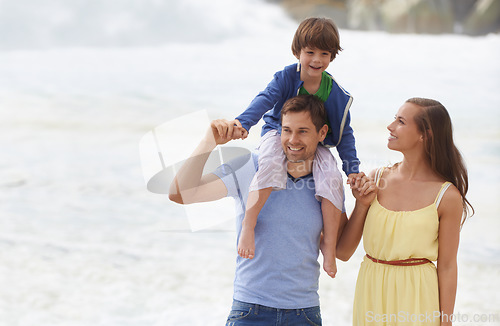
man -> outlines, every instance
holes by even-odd
[[[255,230],[255,242],[258,253],[253,260],[237,257],[232,310],[225,325],[322,325],[319,305],[318,282],[320,271],[318,260],[321,232],[323,227],[321,206],[319,201],[315,199],[314,181],[312,177],[312,164],[317,146],[326,136],[328,129],[323,103],[313,95],[300,95],[287,101],[283,107],[281,115],[282,122],[281,143],[287,159],[287,189],[273,192],[260,212]],[[208,157],[217,145],[224,144],[233,139],[242,138],[245,130],[225,120],[216,120],[211,123],[211,127],[192,155],[180,169],[171,185],[169,198],[175,202],[184,204],[216,200],[228,196],[234,197],[238,202],[237,231],[239,236],[250,184],[258,164],[256,154],[222,165],[214,173],[203,175],[203,169]],[[337,170],[339,191],[343,191],[341,173]],[[336,208],[335,215],[339,220],[341,211]]]

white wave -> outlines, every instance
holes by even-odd
[[[241,0],[236,1],[226,0],[207,1],[199,0],[143,0],[139,2],[132,0],[108,0],[98,5],[82,1],[53,0],[49,1],[24,0],[20,1],[0,1],[0,32],[3,36],[0,49],[37,48],[88,46],[147,46],[178,42],[211,42],[258,33],[264,36],[269,30],[292,24],[278,6],[261,1]]]

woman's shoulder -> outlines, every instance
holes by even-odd
[[[451,184],[442,195],[441,201],[438,204],[437,210],[438,212],[440,223],[451,223],[458,226],[462,220],[464,210],[463,205],[463,200],[461,195],[458,189],[452,184]]]
[[[393,164],[395,165],[378,166],[380,167],[375,168],[370,171],[369,176],[370,177],[375,180],[376,179],[380,178],[385,178],[390,174],[394,173],[395,166],[398,164]]]
[[[445,183],[449,183],[449,186],[444,191],[441,203],[444,205],[448,204],[452,204],[453,205],[458,203],[462,204],[462,197],[460,192],[456,186],[453,183],[449,182],[443,182]]]

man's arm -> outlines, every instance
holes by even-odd
[[[211,201],[223,198],[227,195],[227,190],[225,185],[222,180],[212,173],[203,176],[203,170],[210,154],[218,145],[222,145],[233,139],[237,139],[242,138],[244,128],[237,126],[231,121],[221,119],[212,121],[210,127],[203,139],[192,154],[180,168],[170,186],[169,193],[169,199],[180,204],[187,204]]]

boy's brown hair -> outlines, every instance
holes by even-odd
[[[337,27],[331,19],[325,18],[308,18],[301,22],[294,36],[292,43],[292,52],[298,59],[302,48],[307,47],[320,49],[331,53],[331,61],[333,61],[336,56],[342,49],[340,46],[340,39]]]

